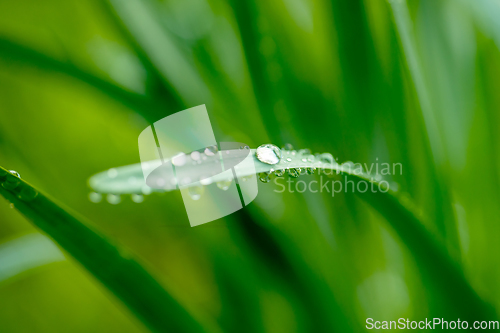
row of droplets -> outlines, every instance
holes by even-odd
[[[21,176],[17,171],[13,170],[5,171],[0,168],[0,182],[2,187],[8,190],[16,195],[21,200],[27,202],[31,201],[37,197],[38,193],[35,189],[28,185],[21,182]],[[14,203],[10,203],[10,208],[15,208]]]
[[[205,190],[205,186],[199,185],[201,186],[193,186],[188,188],[187,192],[191,199],[196,200],[200,199]],[[116,205],[122,202],[121,196],[116,194],[106,194],[105,198],[108,203]],[[215,183],[218,188],[224,191],[226,191],[230,188],[232,183],[232,179],[219,181]],[[103,194],[95,192],[91,192],[88,197],[91,202],[96,203],[101,202],[104,198]],[[140,203],[144,202],[145,195],[152,193],[149,191],[145,194],[131,194],[130,197],[132,201],[136,203]],[[241,180],[246,181],[254,176],[252,175],[244,177],[241,177]]]

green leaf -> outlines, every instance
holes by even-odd
[[[112,243],[96,231],[87,226],[88,224],[46,196],[26,182],[0,167],[0,194],[13,204],[19,211],[35,225],[49,236],[77,260],[112,292],[153,331],[188,332],[218,332],[215,324],[199,322],[186,310],[136,261],[121,249]]]

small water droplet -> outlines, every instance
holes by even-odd
[[[121,197],[118,195],[112,194],[108,194],[106,198],[109,203],[115,205],[120,203],[121,201]]]
[[[305,149],[301,149],[297,152],[300,154],[303,155],[310,155],[312,153],[310,149],[306,148]]]
[[[306,170],[307,174],[311,175],[315,173],[314,172],[316,171],[316,168],[306,168]]]
[[[172,163],[173,165],[178,167],[183,166],[186,162],[187,159],[185,154],[183,153],[179,153],[172,157]]]
[[[192,200],[199,200],[204,192],[204,186],[194,186],[188,188],[188,194]]]
[[[323,162],[331,164],[335,164],[334,161],[333,155],[329,153],[324,153],[320,155],[319,154],[319,158],[321,162]]]
[[[141,190],[144,195],[148,195],[152,193],[152,188],[146,185],[142,186]]]
[[[271,179],[270,176],[270,172],[263,172],[258,174],[259,180],[264,183],[269,183]]]
[[[293,145],[289,143],[285,143],[284,147],[282,148],[285,150],[289,151],[293,150]]]
[[[374,180],[378,182],[382,180],[383,179],[382,175],[378,174],[374,175]]]
[[[307,161],[312,163],[313,162],[315,161],[315,156],[311,154],[311,156],[310,154],[307,158]]]
[[[307,159],[306,158],[302,158],[301,161],[303,162],[307,162]]]
[[[218,147],[215,145],[211,146],[210,146],[206,148],[204,152],[206,154],[204,155],[210,156],[214,156],[218,151]]]
[[[113,178],[117,177],[118,173],[118,171],[114,168],[110,169],[107,172],[109,178]]]
[[[277,170],[273,173],[278,177],[282,177],[285,173],[285,170],[281,169]]]
[[[21,178],[20,174],[16,171],[14,170],[9,170],[10,173],[19,178]]]
[[[299,175],[303,175],[307,174],[306,168],[296,168],[297,171],[298,169]]]
[[[18,196],[18,198],[26,202],[32,201],[33,200],[38,196],[38,192],[33,188],[28,186],[25,186],[20,192]]]
[[[286,162],[290,162],[293,160],[290,158],[286,158]]]
[[[287,172],[290,177],[297,178],[299,177],[299,171],[301,169],[299,168],[289,168],[288,167]],[[298,169],[299,169],[298,171],[297,169]]]
[[[200,152],[196,151],[193,151],[190,155],[192,159],[196,161],[200,160],[201,155]]]
[[[266,144],[259,146],[256,150],[256,156],[258,160],[264,163],[272,165],[276,164],[280,162],[282,157],[282,153],[280,149],[276,146],[272,144]]]
[[[16,208],[15,207],[13,203],[10,203],[9,207],[12,209]]]
[[[94,203],[98,203],[101,202],[102,198],[102,195],[100,193],[92,192],[88,195],[89,200]]]
[[[228,180],[220,181],[216,182],[217,187],[222,190],[225,191],[229,188],[232,182],[232,180],[230,179]]]
[[[131,196],[131,200],[136,203],[142,203],[144,200],[144,196],[140,194],[132,194]]]

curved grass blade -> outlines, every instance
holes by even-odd
[[[432,285],[434,292],[442,295],[452,307],[452,312],[466,318],[473,320],[480,318],[487,320],[496,317],[492,308],[481,299],[469,284],[458,264],[445,252],[444,240],[433,236],[437,233],[426,229],[419,217],[418,210],[408,198],[392,190],[386,186],[387,182],[379,181],[377,176],[363,173],[351,162],[337,164],[331,154],[312,155],[308,150],[290,151],[285,151],[284,158],[277,165],[271,165],[260,162],[255,155],[255,150],[250,150],[254,160],[255,168],[239,168],[238,173],[243,176],[249,176],[255,173],[260,174],[265,177],[279,170],[286,170],[294,177],[316,168],[330,175],[341,174],[354,181],[354,187],[358,188],[358,182],[367,182],[370,187],[372,183],[379,191],[356,192],[361,198],[365,200],[384,216],[413,254],[418,265],[423,271],[424,278],[428,280],[428,285]],[[89,181],[91,187],[98,192],[119,194],[140,192],[144,185],[141,164],[137,164],[129,166],[117,168],[113,178],[108,177],[108,172],[103,172],[92,177]],[[226,180],[220,173],[212,177],[213,182]],[[138,182],[132,183],[126,180],[133,178]],[[173,187],[164,189],[168,191],[176,188]],[[171,183],[168,178],[164,183]],[[279,171],[280,176],[284,174]],[[225,156],[224,152],[220,153]]]
[[[194,319],[141,265],[97,232],[89,228],[81,219],[76,217],[34,188],[29,184],[0,167],[0,194],[13,204],[20,212],[54,240],[78,261],[120,299],[147,326],[152,330],[158,332],[219,332],[214,324],[203,324]]]
[[[62,73],[86,83],[94,87],[103,93],[137,112],[142,116],[149,121],[155,121],[159,116],[163,114],[157,105],[144,96],[126,90],[107,81],[90,74],[75,66],[52,58],[42,53],[6,39],[0,37],[0,58],[12,61],[21,62],[44,69]]]

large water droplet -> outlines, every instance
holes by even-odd
[[[131,196],[131,200],[136,203],[142,203],[144,200],[144,196],[140,194],[132,194]]]
[[[194,186],[188,188],[188,193],[192,200],[199,200],[204,192],[204,186]]]
[[[102,195],[100,193],[92,192],[88,195],[90,201],[94,203],[98,203],[101,202],[102,198]]]
[[[276,164],[280,162],[282,157],[282,153],[280,149],[276,146],[272,144],[266,144],[259,146],[256,150],[256,156],[258,160],[264,163],[272,165]]]
[[[228,180],[220,181],[216,182],[217,187],[221,189],[222,190],[226,191],[230,186],[232,182],[231,178],[230,180]]]
[[[14,170],[9,170],[10,173],[19,178],[21,178],[20,174],[16,171]]]
[[[120,203],[121,201],[121,197],[118,195],[112,194],[108,194],[106,198],[109,203],[115,205]]]

